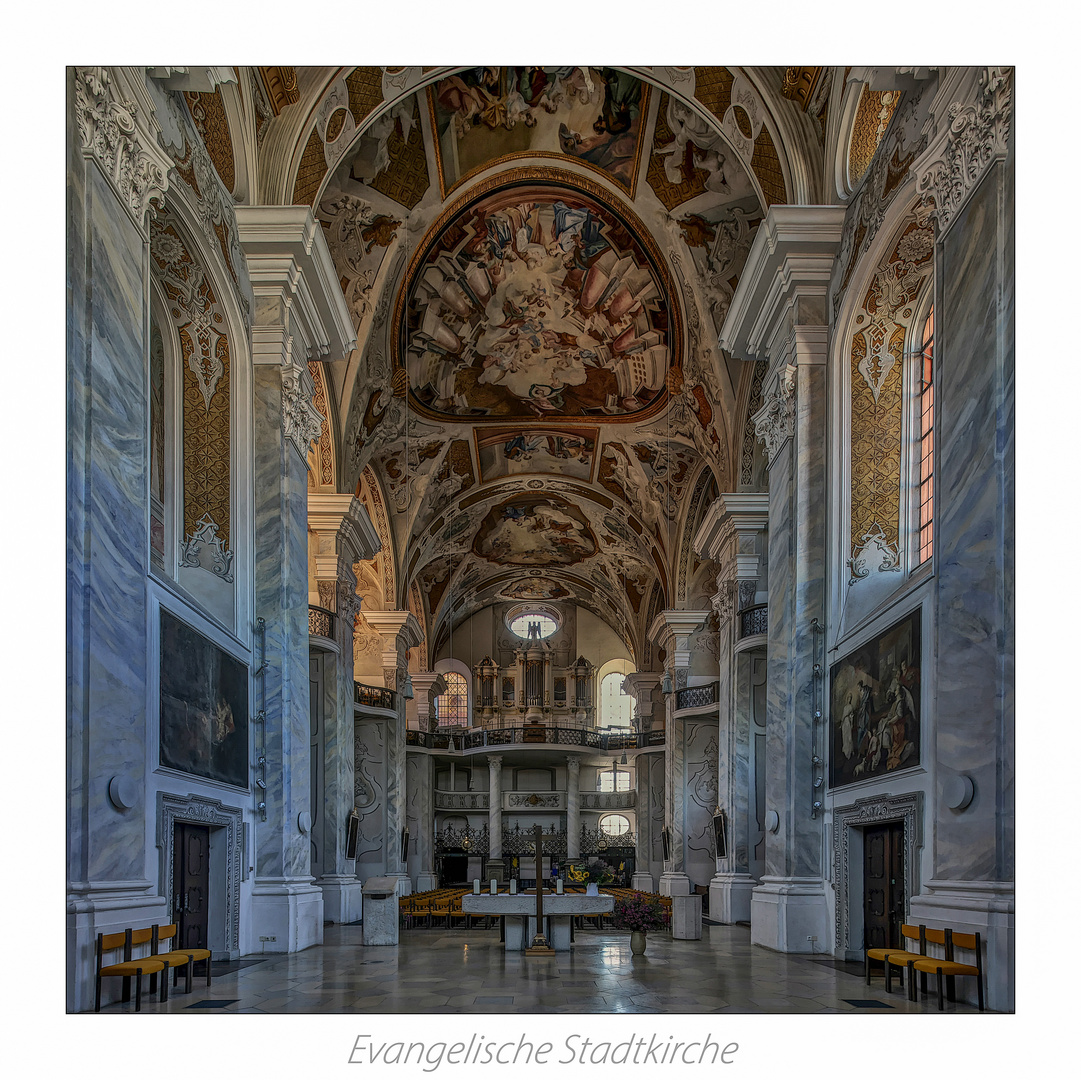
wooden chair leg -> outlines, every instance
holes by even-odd
[[[95,1013],[100,1012],[101,986],[101,978],[99,974],[96,978],[95,993]]]
[[[870,970],[870,958],[865,951],[865,983],[869,986],[871,981]]]
[[[135,977],[136,981],[135,998],[135,1011],[141,1011],[142,983],[142,973],[141,969],[138,969]]]
[[[891,965],[887,957],[884,963],[885,990],[888,994],[892,993],[892,974]]]
[[[207,957],[206,961],[206,983],[207,987],[211,986],[212,973],[211,970],[211,961],[212,957]]]
[[[944,1007],[943,1000],[943,973],[941,968],[937,968],[937,975],[938,1007],[939,1011],[943,1011]]]
[[[185,988],[185,992],[189,994],[192,992],[192,980],[193,978],[192,971],[194,964],[193,958],[189,956],[185,966],[186,977]]]
[[[159,1001],[164,1004],[168,999],[168,989],[169,981],[168,977],[170,965],[167,961],[161,975],[161,987]],[[153,981],[151,987],[151,995],[153,995]]]
[[[979,1011],[984,1011],[984,998],[983,979],[982,974],[977,974],[977,986]]]
[[[123,976],[123,983],[122,996],[121,1000],[123,1004],[131,1001],[131,976]]]
[[[908,993],[908,999],[914,1003],[917,999],[915,985],[915,971],[912,960],[907,965],[905,976]]]

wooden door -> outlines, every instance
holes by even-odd
[[[209,851],[210,827],[186,822],[176,822],[174,836],[174,903],[173,918],[178,924],[178,948],[207,948],[209,913]]]
[[[864,915],[865,943],[867,948],[897,948],[901,947],[900,928],[905,916],[903,825],[900,821],[864,829]]]

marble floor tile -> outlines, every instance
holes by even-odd
[[[650,936],[646,956],[632,957],[625,934],[599,931],[578,932],[573,950],[548,959],[504,953],[496,928],[403,930],[398,947],[363,947],[359,926],[326,926],[323,944],[296,955],[259,956],[253,964],[243,960],[216,974],[210,989],[197,980],[190,995],[173,989],[166,1004],[144,998],[143,1011],[156,1013],[209,1012],[283,1014],[290,1013],[371,1013],[598,1014],[837,1013],[888,1016],[937,1013],[934,994],[913,1003],[900,991],[887,995],[880,979],[866,986],[861,969],[789,956],[751,945],[748,927],[707,924],[700,941],[675,941],[663,935]],[[976,1013],[973,1005],[946,1003],[946,1013]],[[889,1008],[860,1008],[849,1001],[876,1001]],[[131,1011],[132,1004],[104,1006],[106,1011]],[[228,1000],[235,1002],[222,1008],[199,1006]]]

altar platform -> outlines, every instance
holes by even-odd
[[[504,917],[504,947],[507,952],[520,952],[528,948],[537,932],[537,899],[535,890],[515,894],[499,893],[466,894],[461,899],[463,913]],[[545,924],[545,934],[551,947],[557,951],[569,951],[572,946],[572,919],[577,916],[612,912],[615,898],[607,894],[593,895],[544,891],[541,896],[543,920]]]

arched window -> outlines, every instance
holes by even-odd
[[[631,786],[631,773],[626,770],[603,769],[598,771],[598,792],[629,791]]]
[[[600,700],[597,727],[629,727],[631,723],[633,702],[631,697],[623,692],[622,683],[625,677],[625,672],[611,671],[603,677],[600,684]]]
[[[608,814],[601,817],[599,821],[599,830],[609,836],[618,836],[626,834],[630,831],[630,822],[628,818],[620,814]]]
[[[934,309],[932,304],[923,327],[920,355],[919,403],[919,532],[916,565],[920,565],[930,558],[932,554],[934,447],[934,365],[933,361],[934,345]]]
[[[447,692],[436,697],[436,713],[438,726],[468,726],[468,688],[465,678],[457,672],[449,671],[443,673],[447,684]]]

